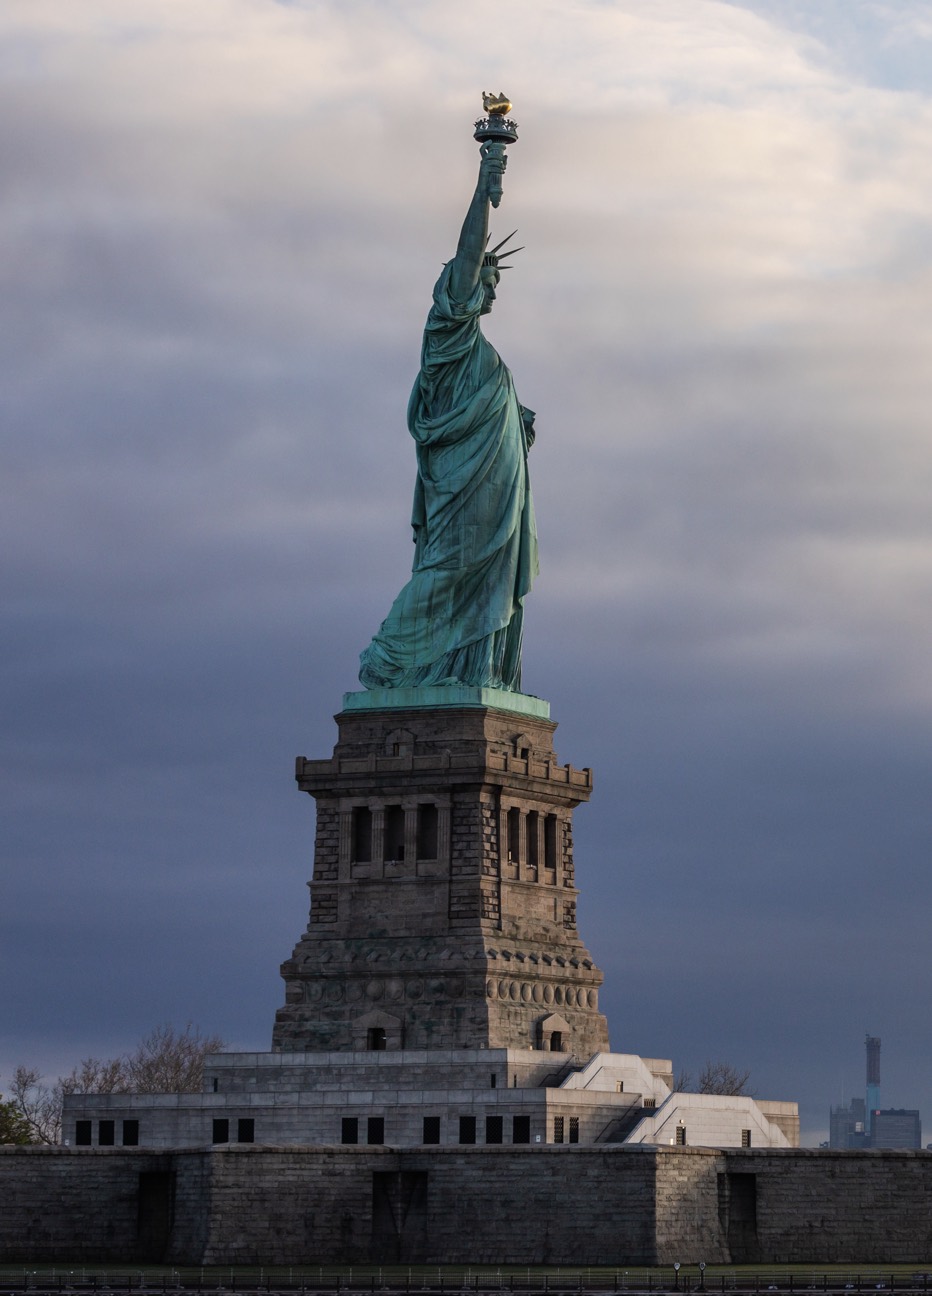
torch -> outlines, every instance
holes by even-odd
[[[479,119],[475,124],[474,137],[482,146],[482,155],[497,161],[500,165],[489,184],[489,199],[494,208],[498,208],[502,194],[502,176],[507,164],[506,145],[517,141],[517,123],[506,116],[512,110],[512,104],[502,92],[497,96],[483,92],[483,106],[488,116]]]

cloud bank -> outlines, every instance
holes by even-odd
[[[158,0],[14,0],[0,16],[3,177],[2,508],[7,885],[0,926],[8,982],[17,985],[0,1042],[0,1084],[19,1060],[65,1069],[86,1053],[122,1050],[157,1021],[194,1019],[238,1045],[265,1048],[280,995],[276,969],[305,924],[313,814],[290,789],[291,756],[328,754],[342,691],[355,686],[356,658],[406,577],[413,456],[403,417],[433,277],[451,253],[474,179],[479,90],[505,88],[521,125],[497,222],[527,243],[487,328],[539,419],[533,466],[543,571],[528,606],[525,687],[551,701],[562,759],[595,767],[596,797],[576,818],[581,929],[602,967],[614,1046],[693,1067],[720,1056],[751,1070],[761,1096],[799,1097],[809,1138],[825,1131],[828,1104],[859,1090],[863,1032],[884,1037],[884,1104],[932,1109],[921,1010],[932,988],[923,930],[928,901],[932,598],[930,287],[932,276],[932,107],[918,61],[932,37],[922,5],[679,2],[444,4]]]

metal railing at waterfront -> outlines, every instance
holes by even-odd
[[[644,1268],[449,1268],[391,1266],[260,1268],[103,1267],[4,1267],[0,1272],[0,1296],[169,1296],[297,1296],[460,1296],[577,1296],[581,1293],[683,1294],[708,1292],[708,1296],[766,1296],[771,1293],[799,1296],[821,1293],[860,1296],[928,1294],[932,1283],[932,1268],[904,1266],[847,1268],[840,1266],[754,1267],[696,1266]]]

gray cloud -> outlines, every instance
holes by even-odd
[[[528,243],[488,325],[541,429],[532,457],[544,567],[528,610],[525,686],[552,701],[561,758],[596,768],[596,797],[576,816],[583,931],[603,967],[615,1045],[696,1067],[712,1056],[751,1066],[762,1096],[800,1097],[810,1138],[825,1128],[828,1103],[858,1088],[863,1031],[884,1036],[885,1102],[931,1108],[920,1009],[930,989],[920,923],[928,905],[930,482],[930,102],[908,66],[904,25],[924,40],[920,7],[837,8],[696,2],[500,6],[283,4],[225,0],[167,14],[148,0],[94,0],[67,14],[47,0],[0,17],[10,59],[0,85],[7,134],[3,147],[2,509],[8,878],[1,944],[15,993],[0,1042],[0,1081],[19,1060],[65,1069],[84,1053],[121,1050],[158,1019],[194,1020],[244,1046],[264,1047],[279,998],[276,968],[305,924],[313,813],[290,788],[292,755],[326,755],[341,694],[411,562],[407,520],[414,463],[403,417],[432,277],[451,252],[475,165],[469,118],[483,85],[509,90],[522,124],[499,221]],[[497,42],[481,36],[494,9]]]

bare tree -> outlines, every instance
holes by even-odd
[[[20,1066],[15,1070],[11,1089],[10,1104],[29,1133],[29,1143],[54,1144],[60,1142],[63,1087],[59,1080],[51,1086],[44,1085],[39,1069]]]
[[[699,1074],[697,1090],[699,1093],[740,1096],[754,1096],[747,1086],[750,1078],[750,1070],[741,1071],[726,1062],[707,1062]]]
[[[694,1082],[692,1075],[688,1070],[684,1069],[677,1074],[674,1083],[675,1092],[693,1092],[709,1094],[741,1096],[753,1096],[753,1091],[747,1087],[750,1076],[750,1070],[742,1071],[725,1062],[707,1062],[699,1073],[698,1080]]]
[[[178,1031],[169,1025],[158,1026],[141,1041],[136,1050],[123,1059],[127,1092],[145,1093],[164,1092],[199,1092],[202,1087],[205,1060],[212,1054],[220,1052],[227,1046],[221,1036],[205,1036],[189,1021],[183,1031]]]
[[[28,1144],[33,1141],[32,1132],[28,1123],[19,1111],[13,1100],[4,1101],[0,1100],[0,1144],[15,1144],[19,1145]]]
[[[225,1040],[216,1035],[205,1035],[189,1021],[182,1031],[167,1024],[155,1027],[138,1045],[134,1051],[112,1059],[86,1058],[65,1077],[48,1087],[37,1069],[19,1067],[14,1075],[10,1104],[29,1132],[29,1142],[52,1144],[60,1142],[61,1132],[62,1101],[65,1094],[199,1092],[202,1088],[204,1064],[208,1057],[226,1048]]]

